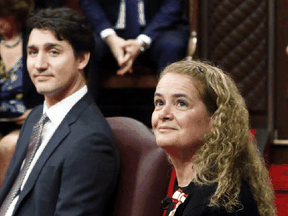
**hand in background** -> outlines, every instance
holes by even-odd
[[[133,72],[132,67],[133,63],[133,59],[131,58],[130,58],[126,61],[121,65],[120,64],[120,68],[121,69],[117,70],[117,75],[123,76],[124,75],[127,73],[131,73]]]
[[[125,44],[124,49],[127,56],[129,56],[129,59],[123,63],[120,67],[121,67],[117,72],[118,75],[123,75],[127,73],[127,72],[131,73],[133,72],[132,67],[134,61],[139,55],[141,53],[140,48],[141,47],[139,43],[136,39],[130,39],[125,42]]]
[[[111,35],[109,35],[105,40],[111,51],[117,62],[119,67],[122,67],[125,62],[126,62],[130,59],[130,55],[129,54],[125,52],[126,41],[122,38],[118,36],[115,34]]]

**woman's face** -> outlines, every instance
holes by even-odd
[[[211,120],[211,115],[207,112],[206,107],[199,94],[200,83],[196,80],[187,75],[180,74],[169,72],[162,77],[157,86],[154,98],[155,109],[152,115],[152,126],[156,137],[157,145],[163,148],[182,149],[198,148],[203,144],[201,140],[206,132],[210,130]]]

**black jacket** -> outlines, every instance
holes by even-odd
[[[186,187],[182,189],[185,194],[189,194],[185,201],[178,207],[176,211],[174,216],[233,216],[259,216],[257,206],[254,200],[248,184],[244,181],[242,181],[240,196],[240,201],[244,208],[242,209],[237,209],[232,213],[227,213],[224,208],[217,209],[209,207],[208,206],[211,197],[214,193],[218,184],[216,184],[209,186],[197,186],[192,182]],[[168,216],[170,212],[174,207],[173,203],[171,203],[167,212],[166,216]],[[177,180],[175,184],[177,186]]]

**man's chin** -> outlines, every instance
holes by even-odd
[[[36,87],[37,92],[42,95],[47,95],[48,96],[52,94],[52,90],[46,87],[47,88],[43,87]]]

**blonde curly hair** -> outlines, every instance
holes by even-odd
[[[239,200],[240,189],[243,180],[247,182],[253,195],[254,200],[256,201],[260,216],[275,216],[274,194],[268,171],[260,154],[250,131],[249,124],[249,114],[244,101],[236,86],[234,81],[220,69],[204,62],[196,61],[187,61],[183,60],[172,64],[166,67],[161,73],[160,78],[169,73],[186,74],[200,81],[203,89],[199,89],[199,94],[203,100],[208,112],[212,113],[213,125],[211,131],[207,133],[203,139],[204,144],[195,154],[192,168],[196,176],[191,180],[198,185],[210,185],[214,183],[218,183],[217,188],[210,200],[209,207],[224,207],[227,212],[232,212],[239,208],[243,207]]]

